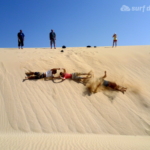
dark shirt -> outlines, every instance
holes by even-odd
[[[24,33],[20,33],[20,31],[17,35],[20,40],[23,40],[25,36]]]
[[[50,36],[49,34],[50,38],[51,41],[51,39],[54,40],[56,39],[56,35],[55,32],[50,32]]]

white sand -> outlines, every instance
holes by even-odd
[[[102,149],[107,150],[113,149],[118,150],[120,149],[125,150],[129,149],[132,150],[150,150],[150,76],[150,46],[126,46],[114,48],[108,47],[86,48],[66,48],[63,53],[60,52],[61,48],[57,48],[56,50],[47,48],[26,48],[22,50],[11,48],[13,49],[0,49],[0,124],[0,150],[18,150],[29,149],[33,150],[42,149],[60,149],[69,150],[73,149],[92,150]],[[126,93],[123,95],[122,93],[109,91],[101,91],[95,94],[87,95],[85,86],[80,83],[68,80],[60,83],[53,83],[51,80],[47,81],[39,80],[22,82],[22,80],[25,76],[25,71],[39,71],[43,72],[56,67],[66,68],[67,72],[88,72],[92,70],[96,78],[104,75],[104,71],[107,70],[107,76],[106,80],[114,81],[120,85],[128,88]],[[60,80],[55,81],[59,82]]]

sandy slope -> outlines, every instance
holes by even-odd
[[[137,148],[144,149],[150,147],[149,141],[148,143],[150,132],[150,91],[150,81],[149,77],[150,71],[150,46],[127,46],[114,48],[108,47],[86,48],[66,48],[63,53],[60,52],[61,48],[53,49],[53,50],[46,48],[35,48],[19,50],[17,49],[0,49],[0,111],[0,132],[2,135],[0,138],[4,147],[7,142],[12,143],[13,140],[18,141],[22,139],[38,141],[40,135],[44,140],[54,138],[53,134],[57,134],[57,140],[59,144],[59,138],[65,140],[70,140],[70,145],[72,142],[72,149],[75,149],[74,143],[74,138],[81,139],[85,142],[85,147],[81,149],[86,149],[86,143],[90,144],[86,138],[96,139],[98,147],[109,149],[111,146],[107,148],[107,144],[103,138],[108,138],[113,148],[115,142],[112,141],[111,138],[123,142],[125,139],[133,142],[138,143],[136,147],[132,146],[132,149]],[[128,88],[127,92],[124,95],[121,93],[109,91],[101,91],[95,94],[89,95],[86,91],[85,85],[67,80],[60,83],[58,79],[56,82],[39,80],[35,81],[28,81],[22,82],[22,79],[25,77],[24,72],[28,70],[35,71],[45,71],[55,67],[67,68],[66,69],[69,73],[76,72],[88,72],[91,70],[94,72],[95,78],[102,76],[105,70],[107,71],[107,80],[115,81],[119,84]],[[54,149],[61,149],[61,143]],[[66,135],[64,134],[72,134],[75,136],[71,137]],[[98,143],[103,139],[104,143],[100,145]],[[64,146],[64,149],[71,149],[70,147]],[[116,149],[120,149],[116,145]],[[109,137],[110,134],[114,136]],[[140,148],[138,144],[142,145]],[[138,137],[133,136],[138,135]],[[91,141],[91,146],[93,145]]]
[[[112,135],[92,135],[86,134],[82,135],[78,134],[74,134],[70,135],[66,134],[38,134],[16,134],[10,135],[4,134],[6,135],[0,136],[0,141],[1,149],[4,150],[60,150],[78,150],[76,149],[85,150],[113,150],[149,150],[150,148],[150,139],[149,137],[141,136],[124,136],[116,135],[118,136]]]

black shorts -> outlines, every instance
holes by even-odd
[[[108,84],[111,82],[104,80],[103,85],[104,86],[106,87],[110,85]]]
[[[44,78],[44,73],[39,72],[35,72],[34,74],[37,80],[38,79]]]
[[[18,46],[24,46],[24,41],[22,40],[18,40]]]

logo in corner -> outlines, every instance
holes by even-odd
[[[130,8],[128,6],[124,5],[121,5],[123,6],[119,9],[122,11],[130,11]]]

